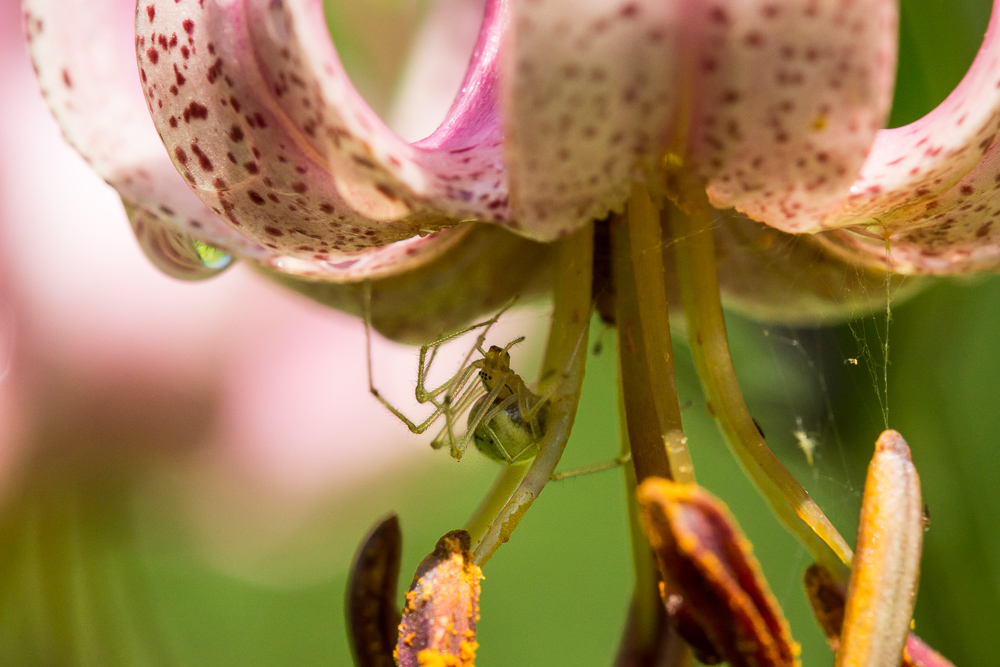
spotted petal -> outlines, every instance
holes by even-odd
[[[889,111],[895,68],[897,21],[896,3],[892,0],[798,0],[782,2],[759,0],[698,3],[685,33],[691,53],[694,102],[689,141],[689,156],[693,166],[707,181],[709,198],[717,208],[734,208],[791,234],[825,228],[832,208],[845,197]]]
[[[191,233],[206,242],[216,244],[254,258],[264,258],[270,253],[247,242],[216,218],[185,188],[168,160],[149,120],[130,53],[132,49],[132,3],[127,0],[26,0],[23,5],[26,34],[42,90],[68,141],[87,159],[88,163],[130,203],[156,217],[176,232]]]
[[[352,86],[332,45],[320,0],[239,0],[233,1],[159,0],[139,4],[136,15],[136,50],[145,93],[155,123],[178,170],[202,200],[250,238],[283,253],[309,258],[335,251],[353,251],[401,240],[467,219],[504,220],[507,212],[495,102],[497,43],[506,18],[500,1],[490,3],[465,85],[447,120],[435,134],[418,144],[408,144],[387,128]]]
[[[216,272],[212,267],[199,264],[200,256],[192,250],[199,242],[285,273],[323,280],[351,281],[397,274],[436,258],[460,240],[466,230],[450,230],[358,252],[338,252],[329,241],[327,252],[297,251],[295,257],[284,256],[278,243],[269,247],[248,239],[198,199],[175,168],[152,123],[135,63],[135,3],[125,0],[23,0],[24,20],[32,56],[43,92],[66,137],[100,175],[122,195],[141,244],[157,265],[180,277],[203,277]],[[149,17],[147,5],[140,3],[140,16]],[[194,160],[201,159],[187,146]]]
[[[667,150],[706,184],[713,204],[721,208],[734,207],[789,233],[820,228],[816,217],[846,196],[888,111],[895,63],[896,12],[893,0],[785,0],[689,2],[650,0],[564,2],[560,0],[513,0],[506,100],[512,208],[524,223],[553,237],[620,206],[637,174],[656,170]]]
[[[827,238],[831,247],[841,250],[847,258],[910,273],[955,273],[994,269],[1000,264],[1000,97],[1000,2],[994,2],[992,15],[982,46],[965,77],[944,102],[924,117],[906,126],[881,131],[843,210],[838,213],[841,223],[871,225],[872,229],[861,233],[841,232]],[[886,254],[886,236],[890,247]]]
[[[676,99],[679,2],[672,0],[636,0],[616,3],[605,0],[511,0],[511,23],[506,60],[507,73],[504,97],[512,206],[520,222],[542,240],[551,240],[623,205],[628,196],[637,165],[654,163],[666,147]]]

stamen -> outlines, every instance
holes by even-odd
[[[670,216],[676,241],[678,273],[685,313],[688,319],[690,343],[697,370],[708,400],[708,407],[722,430],[731,449],[778,517],[806,548],[841,581],[846,581],[852,554],[850,547],[805,490],[775,456],[760,434],[749,413],[739,388],[729,351],[722,311],[709,205],[704,190],[692,186],[679,190],[691,199],[684,201],[684,212],[676,211]]]

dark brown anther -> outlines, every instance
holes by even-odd
[[[816,619],[827,638],[832,650],[836,652],[839,648],[841,628],[843,624],[846,594],[842,586],[834,580],[827,570],[818,564],[813,563],[806,571],[804,577],[805,588]]]
[[[397,637],[397,629],[401,616],[396,599],[402,543],[402,538],[397,516],[392,514],[377,522],[360,544],[352,565],[346,594],[345,607],[349,643],[356,667],[390,667],[394,665],[393,652]]]
[[[477,647],[476,626],[479,616],[479,601],[481,570],[472,560],[470,535],[462,529],[448,533],[439,540],[434,551],[421,562],[407,594],[396,649],[396,657],[400,667],[473,667]]]
[[[791,638],[789,628],[751,552],[751,547],[722,502],[695,484],[681,484],[660,478],[649,478],[640,485],[636,496],[643,511],[643,526],[657,555],[664,578],[661,594],[677,630],[691,645],[698,657],[709,664],[725,661],[732,667],[799,667],[799,647]]]
[[[826,569],[816,563],[806,570],[804,581],[807,594],[817,620],[835,653],[839,648],[846,601],[846,593],[844,588],[836,582]],[[907,638],[901,667],[955,667],[952,663],[931,648],[911,631]]]
[[[681,596],[675,593],[664,595],[664,607],[678,634],[690,647],[694,656],[704,665],[716,665],[723,662],[723,658],[713,644],[711,639],[688,611]]]

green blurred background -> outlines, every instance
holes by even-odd
[[[391,510],[399,513],[405,537],[403,582],[441,534],[463,523],[497,470],[477,455],[457,465],[442,453],[428,453],[423,463],[392,471],[366,491],[339,496],[318,514],[313,527],[254,565],[254,576],[237,576],[200,558],[143,471],[40,465],[17,494],[0,506],[0,665],[188,665],[193,666],[350,665],[341,612],[344,584],[352,553],[371,522]],[[917,632],[958,665],[990,665],[1000,612],[1000,492],[993,476],[1000,471],[996,434],[1000,432],[999,280],[993,277],[938,282],[908,302],[893,306],[889,331],[889,423],[910,441],[930,513],[916,617]],[[617,645],[632,581],[621,471],[612,471],[552,484],[484,571],[480,665],[610,665]],[[853,537],[865,467],[883,422],[876,387],[881,380],[885,314],[881,313],[846,326],[797,332],[730,318],[734,358],[751,409],[773,447],[849,539]],[[832,658],[808,610],[799,580],[809,558],[777,523],[736,466],[707,415],[687,351],[678,346],[678,385],[699,481],[724,499],[740,520],[791,623],[807,667],[832,664]],[[988,0],[904,0],[899,82],[892,119],[894,126],[918,118],[951,91],[974,55],[990,13]],[[563,463],[567,468],[610,458],[618,449],[613,334],[606,334],[603,353],[590,359],[580,415]],[[330,26],[354,72],[392,70],[392,58],[381,64],[363,35]],[[289,562],[321,563],[325,577],[288,577]],[[792,432],[800,429],[817,443],[815,465],[808,465]],[[372,2],[371,6],[392,16],[393,2]]]

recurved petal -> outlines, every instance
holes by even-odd
[[[208,278],[218,274],[232,264],[232,256],[162,225],[158,219],[143,209],[124,202],[128,217],[137,241],[149,260],[158,268],[168,275],[184,280],[196,280]]]
[[[25,29],[41,88],[68,141],[108,183],[120,193],[134,222],[141,220],[140,245],[172,276],[179,272],[189,278],[213,275],[190,264],[178,264],[176,250],[182,247],[190,260],[190,244],[201,242],[280,272],[317,279],[347,282],[396,274],[430,261],[459,241],[464,231],[448,230],[427,236],[419,236],[387,246],[351,253],[325,252],[295,258],[282,256],[275,247],[266,247],[250,240],[224,222],[195,195],[171,163],[151,121],[134,61],[135,3],[125,0],[26,0],[23,4]],[[148,17],[147,4],[139,8]]]
[[[503,95],[512,213],[530,237],[550,241],[624,204],[638,165],[653,166],[669,143],[670,124],[677,101],[678,2],[674,0],[633,0],[617,2],[602,0],[510,0],[511,24],[505,54],[507,73]]]
[[[731,207],[786,232],[814,231],[828,225],[832,209],[845,198],[889,110],[895,71],[897,12],[894,0],[794,0],[782,2],[734,0],[697,4],[682,33],[692,58],[694,105],[688,150],[693,167],[707,181],[709,198],[718,209]]]
[[[334,251],[354,251],[403,239],[465,219],[505,220],[508,216],[496,110],[496,55],[505,17],[500,0],[488,4],[478,43],[461,92],[444,124],[430,138],[409,145],[388,129],[352,86],[331,43],[321,0],[155,0],[138,4],[136,15],[136,48],[143,87],[155,124],[176,167],[201,199],[243,233],[268,247],[308,259]]]
[[[868,224],[872,228],[859,233],[845,231],[828,234],[826,241],[852,261],[890,267],[901,273],[948,274],[995,269],[1000,263],[1000,139],[1000,2],[994,2],[993,13],[981,48],[963,80],[941,105],[919,120],[902,127],[881,131],[850,197],[836,215],[840,224]]]
[[[1000,266],[1000,141],[994,140],[978,164],[956,184],[929,199],[915,198],[913,204],[894,210],[883,211],[885,226],[876,223],[871,230],[853,229],[839,230],[817,235],[817,239],[848,262],[865,265],[881,270],[889,269],[900,274],[948,275],[995,270]],[[889,235],[888,244],[880,232]]]
[[[132,56],[134,3],[129,0],[24,0],[23,5],[25,32],[41,89],[67,140],[79,151],[89,164],[131,204],[158,218],[167,233],[188,235],[246,257],[266,261],[273,253],[246,240],[223,223],[192,194],[169,162],[148,115]]]
[[[396,341],[419,345],[431,342],[445,333],[455,331],[483,315],[494,313],[514,297],[527,301],[549,291],[555,247],[521,238],[497,226],[471,223],[468,230],[445,254],[394,275],[373,278],[372,283],[372,325],[379,332]],[[286,286],[322,304],[359,316],[363,315],[363,284],[334,284],[327,281],[313,281],[275,273],[271,276]],[[398,244],[370,250],[384,251]]]
[[[941,207],[928,204],[955,185],[975,167],[992,144],[1000,127],[1000,2],[995,2],[991,19],[981,47],[972,65],[960,83],[941,104],[921,119],[902,127],[880,131],[844,210],[838,214],[842,222],[848,217],[861,221],[877,218],[890,232],[900,227],[899,214],[916,205],[923,204],[906,216],[911,220],[939,214]]]

